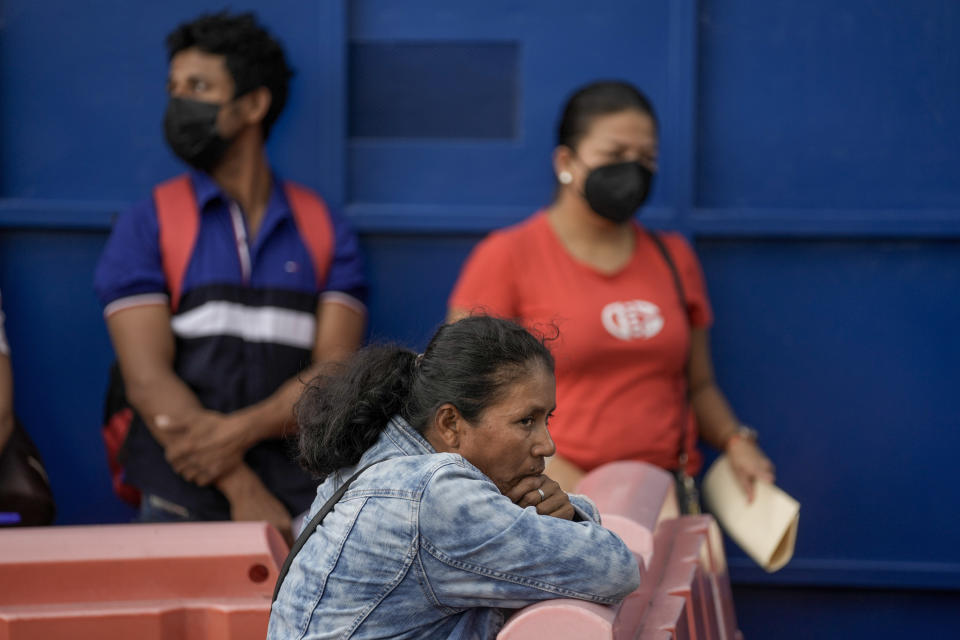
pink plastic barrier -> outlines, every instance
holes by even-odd
[[[689,640],[693,637],[688,626],[687,602],[684,598],[663,593],[659,593],[650,606],[650,611],[642,626],[633,637],[637,640]]]
[[[616,533],[634,553],[642,557],[645,565],[649,565],[653,552],[653,539],[657,523],[666,518],[674,518],[678,514],[672,474],[657,467],[642,462],[622,461],[604,465],[587,474],[576,487],[575,492],[584,494],[593,500],[599,509],[604,526]]]
[[[573,599],[559,599],[547,601],[526,607],[513,615],[498,635],[498,640],[528,640],[544,638],[555,640],[598,638],[618,640],[632,640],[635,632],[643,618],[650,600],[650,594],[643,565],[638,556],[637,560],[641,571],[641,586],[618,605],[606,606]]]
[[[11,529],[0,533],[0,640],[35,638],[115,638],[208,640],[222,638],[261,639],[265,636],[273,587],[288,548],[277,531],[265,523],[187,523],[183,524],[123,525]]]
[[[523,609],[512,617],[498,635],[498,640],[529,640],[535,638],[565,639],[570,638],[620,638],[614,634],[614,626],[619,610],[624,604],[612,607],[570,599],[561,599],[534,604]]]
[[[677,638],[688,637],[694,640],[714,640],[718,638],[718,629],[713,594],[709,584],[709,551],[705,529],[701,527],[698,518],[686,517],[663,522],[657,532],[657,553],[665,557],[663,570],[651,608],[651,619],[645,622],[639,638],[654,637],[666,628],[672,628]],[[681,597],[684,601],[684,606],[677,610],[671,597]],[[671,618],[669,611],[674,611],[682,618]]]
[[[706,543],[704,565],[706,569],[705,589],[707,589],[713,602],[712,615],[716,617],[717,637],[721,640],[737,640],[742,638],[737,626],[732,593],[725,557],[721,532],[715,520],[710,516],[701,516],[681,518],[688,532],[702,535]]]
[[[672,475],[643,463],[621,462],[604,466],[585,477],[576,490],[593,498],[601,512],[604,525],[617,533],[641,560],[642,585],[618,606],[606,607],[574,600],[554,600],[527,607],[513,616],[498,636],[498,640],[531,640],[547,637],[553,640],[593,639],[602,640],[743,640],[736,626],[733,603],[720,532],[713,518],[705,515],[677,517]]]

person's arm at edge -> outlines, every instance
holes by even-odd
[[[13,398],[13,380],[10,360],[7,354],[0,352],[0,451],[3,450],[14,428]]]
[[[691,343],[688,376],[689,399],[696,416],[700,436],[710,445],[728,455],[738,480],[750,500],[753,496],[753,482],[758,479],[773,483],[775,478],[773,465],[754,442],[739,435],[740,423],[722,392],[716,383],[710,351],[708,330],[704,328],[692,328],[691,333]]]

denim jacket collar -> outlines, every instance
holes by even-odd
[[[340,469],[334,473],[335,481],[335,487],[325,487],[322,483],[317,494],[332,493],[338,485],[362,468],[382,461],[405,456],[414,456],[438,453],[427,440],[412,427],[399,415],[395,415],[389,421],[377,440],[361,457],[355,466]]]
[[[419,433],[408,424],[405,419],[398,415],[390,419],[382,435],[381,440],[387,439],[391,442],[406,455],[416,455],[437,453],[434,447]]]

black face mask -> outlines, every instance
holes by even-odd
[[[593,211],[605,218],[617,223],[622,223],[628,220],[646,200],[652,183],[653,173],[641,163],[632,161],[609,164],[594,168],[588,173],[584,187],[584,197]]]
[[[222,137],[217,130],[216,125],[217,116],[223,105],[182,98],[171,97],[166,110],[164,121],[165,137],[171,149],[181,160],[198,169],[209,172],[219,163],[232,141]]]

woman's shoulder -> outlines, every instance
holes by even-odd
[[[492,481],[477,468],[460,455],[453,453],[433,453],[419,455],[403,456],[385,461],[372,467],[370,475],[364,485],[369,486],[386,487],[395,491],[400,491],[416,499],[423,498],[425,494],[429,494],[431,500],[444,496],[454,497],[465,491],[477,492],[488,489],[499,493]]]
[[[689,240],[682,233],[675,231],[669,231],[653,230],[637,225],[639,235],[647,235],[658,238],[668,252],[672,260],[681,268],[685,267],[691,264],[698,264],[698,260],[695,252]],[[652,250],[655,247],[650,242]]]
[[[513,224],[493,230],[477,245],[488,250],[495,249],[505,249],[512,248],[518,245],[527,245],[531,239],[541,236],[548,229],[544,211],[538,211],[529,217]]]
[[[395,491],[401,491],[414,496],[420,496],[431,482],[454,477],[466,478],[474,475],[473,471],[485,477],[460,455],[451,453],[432,453],[428,454],[401,456],[389,459],[373,465],[364,474],[364,482],[358,488],[382,487]]]

